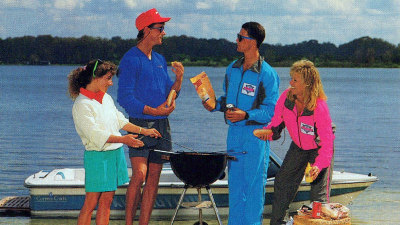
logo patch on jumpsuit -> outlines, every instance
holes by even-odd
[[[249,96],[255,96],[256,86],[251,84],[245,83],[244,82],[241,93]]]
[[[302,122],[301,123],[301,132],[305,134],[312,135],[314,135],[314,126],[309,125]]]

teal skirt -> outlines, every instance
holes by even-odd
[[[85,192],[98,192],[115,191],[117,187],[122,185],[129,181],[127,164],[126,161],[123,146],[115,150],[105,151],[85,151],[84,156],[85,180]]]

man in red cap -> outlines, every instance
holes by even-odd
[[[163,23],[167,22],[172,18],[166,17],[161,17],[157,10],[154,8],[153,8],[139,15],[136,20],[136,28],[140,31],[144,29],[146,27],[154,23]]]
[[[143,147],[134,149],[129,147],[129,153],[132,169],[132,176],[126,194],[126,225],[132,224],[134,219],[139,202],[141,202],[140,211],[139,224],[142,225],[148,224],[157,194],[159,178],[161,173],[162,167],[165,161],[160,153],[152,150],[172,151],[171,142],[166,140],[171,140],[171,136],[168,115],[174,111],[175,107],[175,99],[171,105],[167,104],[167,98],[171,90],[175,90],[178,94],[182,84],[184,69],[183,65],[179,63],[174,64],[172,70],[176,76],[175,83],[171,80],[168,74],[166,61],[163,56],[152,50],[154,46],[162,44],[163,36],[166,35],[164,28],[164,24],[171,19],[167,17],[161,17],[156,9],[151,9],[139,15],[136,20],[136,26],[139,32],[137,36],[138,44],[127,52],[121,60],[119,67],[118,95],[117,99],[119,103],[126,111],[129,115],[129,120],[133,123],[142,127],[149,128],[156,128],[161,134],[163,139],[148,138],[138,133],[139,137],[144,143]],[[141,188],[144,182],[145,185],[141,193]]]

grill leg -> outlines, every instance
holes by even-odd
[[[217,218],[219,225],[222,225],[222,222],[220,218],[218,210],[216,206],[216,204],[213,197],[210,186],[208,185],[207,184],[206,189],[208,192],[208,194],[213,206],[215,214]]]
[[[202,213],[202,209],[200,207],[199,210],[199,224],[202,225],[203,225]],[[200,204],[202,200],[201,195],[201,187],[199,187],[197,188],[198,194],[198,201]]]
[[[186,192],[188,188],[187,184],[186,186],[185,184],[184,189],[181,195],[178,203],[174,214],[172,219],[171,220],[171,225],[173,225],[175,218],[182,203]]]

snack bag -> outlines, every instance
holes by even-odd
[[[216,105],[216,101],[215,94],[210,81],[206,73],[202,72],[194,77],[190,78],[190,80],[193,84],[200,98],[208,105],[214,109]]]

